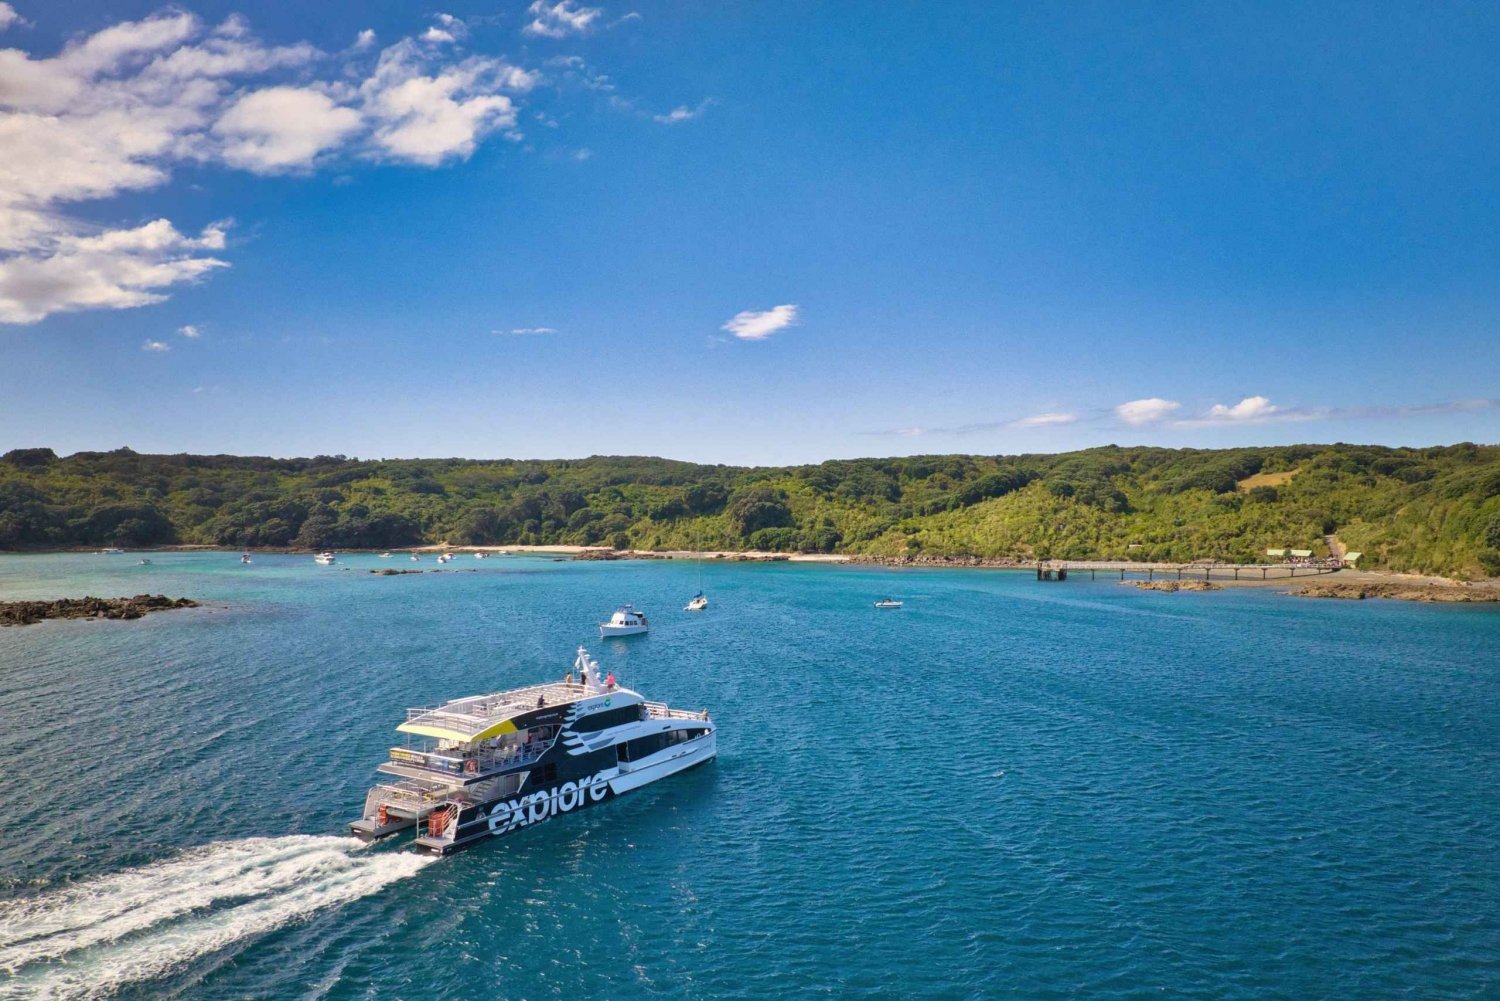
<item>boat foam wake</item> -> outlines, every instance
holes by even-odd
[[[406,852],[372,852],[350,837],[292,836],[213,843],[150,865],[94,879],[0,908],[0,998],[70,999],[106,996],[129,984],[158,977],[188,963],[329,908],[363,897],[414,874],[436,859]]]

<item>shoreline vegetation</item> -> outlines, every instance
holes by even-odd
[[[50,619],[96,619],[135,620],[153,612],[177,609],[201,607],[199,602],[186,598],[171,599],[163,595],[140,594],[132,597],[106,598],[90,597],[47,600],[0,601],[0,627],[32,625]]]
[[[1139,563],[1129,561],[1075,560],[1044,562],[1045,569],[1066,569],[1075,579],[1111,580],[1143,590],[1173,593],[1242,588],[1269,589],[1295,596],[1352,599],[1381,598],[1432,603],[1500,603],[1500,579],[1469,581],[1436,576],[1344,567],[1336,569],[1291,564]],[[689,561],[751,563],[807,563],[916,569],[974,569],[1032,573],[1039,563],[1011,558],[986,558],[959,556],[875,556],[863,554],[815,554],[750,550],[617,550],[606,547],[554,544],[489,546],[436,544],[391,548],[392,552],[429,555],[520,554],[584,561]],[[431,573],[479,572],[473,567],[383,567],[366,571],[375,576],[404,576]],[[151,548],[155,552],[233,552],[216,546],[172,545]],[[289,555],[310,555],[314,550],[291,547],[251,547],[250,552]],[[47,552],[92,553],[96,550],[80,547]],[[349,548],[342,553],[375,553],[387,550]]]
[[[1211,578],[1257,576],[1269,584],[1280,569],[1261,569],[1270,554],[1293,553],[1304,565],[1351,562],[1366,571],[1446,579],[1454,585],[1500,576],[1500,446],[1463,443],[1426,449],[1337,444],[1213,450],[1109,446],[1053,455],[941,455],[835,461],[791,467],[729,467],[629,456],[574,460],[354,459],[343,456],[283,459],[221,455],[145,455],[126,449],[59,456],[47,448],[15,449],[0,456],[0,551],[196,548],[262,551],[500,549],[578,559],[687,559],[845,562],[907,567],[1027,569],[1043,564],[1100,573],[1107,567],[1192,571],[1208,562],[1228,570]]]

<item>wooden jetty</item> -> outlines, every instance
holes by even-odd
[[[1161,580],[1228,580],[1258,582],[1297,579],[1336,573],[1340,568],[1336,566],[1281,564],[1198,564],[1165,566],[1124,562],[1098,561],[1053,561],[1036,565],[1036,580],[1041,581],[1066,581],[1070,573],[1076,575],[1087,573],[1090,580],[1095,580],[1102,576],[1119,580],[1136,579],[1148,581]]]

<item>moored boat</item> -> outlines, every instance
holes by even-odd
[[[435,708],[411,709],[397,730],[411,738],[407,747],[393,747],[379,771],[396,779],[370,789],[362,817],[349,825],[353,834],[368,842],[414,828],[416,847],[442,856],[491,836],[500,836],[609,799],[715,758],[716,732],[707,710],[688,712],[645,700],[639,693],[600,678],[600,667],[581,646],[566,680],[455,700]]]
[[[897,609],[903,607],[903,601],[890,598],[885,598],[874,602],[874,608]]]
[[[705,610],[708,606],[708,599],[701,591],[693,597],[684,608],[685,611],[698,611]]]
[[[334,553],[330,551],[326,551],[318,554],[314,557],[315,562],[321,565],[332,565],[337,561]]]
[[[608,621],[598,624],[601,638],[645,634],[648,629],[648,622],[645,614],[634,609],[630,604],[618,607]]]

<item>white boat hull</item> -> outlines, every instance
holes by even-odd
[[[598,626],[601,638],[605,638],[613,636],[624,636],[642,634],[646,633],[649,627],[645,625],[623,625],[602,624]]]
[[[631,763],[622,762],[618,767],[614,776],[608,779],[611,789],[617,794],[622,794],[710,760],[716,757],[716,731],[710,731],[706,736],[677,748],[670,748],[641,762]]]

